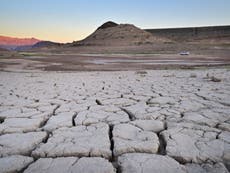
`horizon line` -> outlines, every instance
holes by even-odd
[[[230,24],[224,24],[222,25],[203,25],[195,26],[191,26],[185,27],[187,26],[170,27],[161,27],[157,28],[159,27],[147,28],[141,28],[139,29],[146,30],[158,30],[163,29],[161,30],[174,29],[185,29],[200,28],[218,27],[230,27]],[[50,40],[45,40],[38,38],[34,36],[22,37],[14,36],[4,35],[0,34],[0,36],[7,37],[9,37],[17,39],[35,39],[41,41],[49,41],[59,43],[71,43],[71,41],[62,42],[58,42]],[[81,39],[79,40],[72,40],[72,42],[74,41],[78,41],[83,40]],[[118,25],[122,24],[124,24],[122,23],[118,23],[120,24]],[[130,24],[128,23],[124,23],[125,24]],[[136,26],[135,24],[134,26]],[[90,33],[89,34],[90,36]]]

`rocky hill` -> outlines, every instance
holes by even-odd
[[[48,41],[42,41],[40,42],[39,42],[33,45],[32,48],[40,48],[49,47],[53,47],[63,45],[60,43]]]
[[[113,22],[107,22],[101,26],[93,33],[87,37],[83,40],[79,41],[73,43],[74,46],[125,46],[138,45],[149,44],[153,44],[166,41],[170,40],[163,37],[161,37],[155,36],[150,33],[130,24],[117,24]]]
[[[46,49],[54,47],[58,47],[62,45],[63,44],[49,41],[41,41],[39,42],[35,43],[37,44],[31,45],[19,46],[14,49],[14,50],[19,51],[24,51],[36,49]]]

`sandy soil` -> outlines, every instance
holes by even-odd
[[[0,66],[1,70],[8,71],[32,70],[43,71],[109,71],[132,70],[159,69],[186,68],[191,68],[203,66],[219,66],[230,65],[230,58],[225,57],[221,57],[202,55],[195,55],[183,56],[176,54],[77,54],[71,53],[65,54],[43,53],[36,53],[32,54],[28,54],[18,55],[12,57],[2,58],[0,60]]]

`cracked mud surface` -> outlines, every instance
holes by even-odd
[[[76,172],[103,173],[127,173],[140,172],[147,173],[152,172],[211,173],[227,173],[230,168],[230,71],[226,69],[204,69],[202,70],[159,70],[143,72],[81,72],[77,73],[55,72],[22,73],[6,72],[0,72],[0,173],[19,172],[31,173],[48,172],[72,173]],[[211,81],[211,75],[222,80],[218,82]]]

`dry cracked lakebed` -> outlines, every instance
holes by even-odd
[[[228,173],[230,169],[230,70],[222,69],[178,70],[158,70],[142,72],[131,71],[127,72],[30,72],[23,73],[15,72],[0,72],[0,173],[14,173],[18,172],[33,173],[141,173]]]

